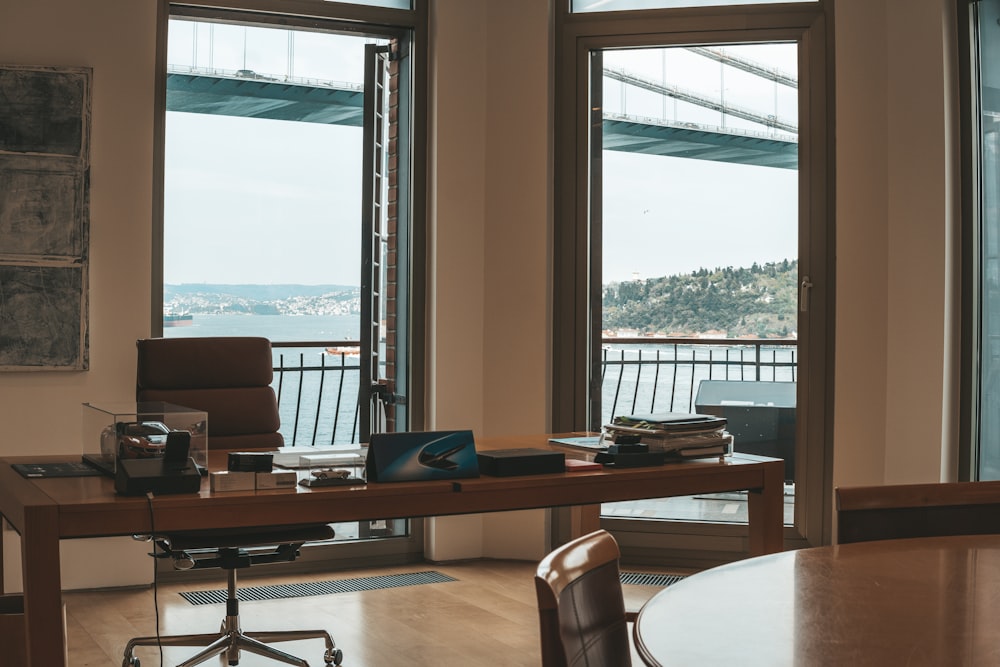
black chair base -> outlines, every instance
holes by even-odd
[[[213,658],[224,655],[229,665],[238,666],[241,652],[245,651],[273,659],[280,662],[301,667],[309,667],[307,661],[272,647],[268,643],[309,639],[323,639],[325,643],[324,659],[325,665],[340,665],[343,657],[342,651],[336,647],[331,635],[326,630],[300,630],[257,632],[244,632],[240,629],[239,606],[236,590],[236,569],[228,569],[227,614],[218,633],[137,637],[130,640],[125,648],[122,667],[140,667],[140,660],[134,656],[134,649],[139,646],[203,646],[202,650],[176,667],[193,667]]]
[[[134,649],[139,646],[205,646],[203,650],[178,665],[178,667],[192,667],[224,654],[229,665],[239,665],[241,650],[273,659],[286,664],[308,667],[307,661],[275,648],[267,643],[308,639],[324,639],[326,646],[323,658],[326,665],[340,665],[343,657],[342,651],[336,647],[329,633],[322,630],[265,632],[243,632],[236,628],[225,629],[232,617],[227,617],[222,633],[181,635],[158,637],[139,637],[131,639],[125,649],[122,667],[140,667],[140,661],[134,654]]]

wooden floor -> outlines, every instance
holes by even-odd
[[[479,560],[454,564],[423,564],[242,580],[247,585],[330,580],[432,570],[446,574],[457,581],[360,592],[241,603],[241,620],[244,631],[327,628],[344,654],[344,667],[437,667],[536,666],[540,665],[536,602],[533,584],[535,562]],[[156,634],[153,590],[149,589],[65,593],[69,655],[72,667],[121,665],[124,644],[133,636]],[[161,583],[157,591],[161,634],[214,632],[224,616],[224,605],[191,605],[178,593],[196,590],[213,590],[226,587],[222,572],[217,580]],[[282,649],[306,659],[312,667],[323,667],[323,643],[319,640],[280,643]],[[658,588],[625,586],[627,608],[635,609]],[[164,665],[175,665],[197,651],[190,648],[164,648]],[[136,653],[144,667],[159,667],[159,652],[156,648],[138,648]],[[247,667],[281,664],[246,653],[239,665]],[[221,659],[204,663],[213,667],[226,664]]]

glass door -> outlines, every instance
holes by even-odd
[[[409,245],[412,225],[410,150],[413,93],[409,30],[372,26],[367,34],[355,25],[252,14],[173,7],[167,33],[163,240],[162,244],[163,332],[165,336],[255,335],[270,338],[274,351],[275,382],[285,446],[316,447],[364,443],[372,431],[408,427],[408,415],[402,407],[409,382],[405,348],[409,340]],[[338,541],[390,536],[408,538],[387,551],[419,552],[422,548],[419,521],[414,535],[407,521],[389,520],[337,525]]]
[[[364,391],[359,397],[361,440],[368,443],[371,433],[384,431],[385,409],[390,403],[390,386],[384,372],[382,347],[384,342],[388,248],[388,199],[389,77],[388,66],[391,47],[370,44],[365,46],[365,85],[362,190],[361,337],[362,362],[360,384]]]
[[[830,125],[828,4],[788,3],[753,7],[679,8],[672,1],[644,11],[610,11],[577,13],[556,9],[556,102],[553,426],[560,431],[600,428],[618,416],[709,413],[725,417],[738,456],[775,455],[786,461],[785,544],[790,547],[820,544],[831,538],[832,446],[828,411],[832,400],[834,248],[832,197],[834,136]],[[740,493],[602,507],[601,524],[614,532],[629,562],[720,563],[746,554],[746,504]],[[552,532],[557,541],[568,531],[559,522]]]
[[[672,413],[708,414],[725,418],[735,453],[775,457],[785,460],[785,525],[796,525],[796,504],[808,487],[805,473],[808,449],[801,384],[812,278],[800,258],[810,219],[803,215],[799,143],[799,43],[791,42],[707,43],[649,48],[604,49],[591,51],[591,237],[592,241],[590,429],[598,430],[620,417],[644,418]],[[693,529],[714,537],[690,540],[690,553],[701,552],[714,539],[723,552],[738,545],[721,526],[747,523],[746,493],[726,493],[602,505],[602,522],[627,543],[657,544],[651,534],[682,536]]]
[[[593,169],[594,214],[601,232],[600,330],[593,372],[601,374],[600,394],[593,397],[592,427],[597,430],[617,417],[701,412],[726,418],[736,452],[778,457],[786,460],[787,524],[792,524],[795,481],[796,381],[799,291],[798,120],[797,44],[768,43],[606,50],[592,54],[593,87],[602,119],[592,123],[594,144],[604,147]],[[746,522],[746,496],[736,493],[604,505],[603,516],[718,522]]]
[[[972,173],[974,219],[977,227],[976,292],[979,296],[978,328],[975,347],[978,352],[978,374],[973,463],[975,479],[1000,480],[1000,22],[1000,0],[984,0],[973,4],[972,20],[974,63],[971,90],[974,107],[973,153],[976,164]]]

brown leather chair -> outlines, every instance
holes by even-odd
[[[273,376],[270,340],[258,337],[145,338],[137,342],[137,367],[136,400],[140,402],[162,401],[208,412],[208,447],[214,449],[275,449],[283,445],[277,402],[271,384]]]
[[[864,541],[907,538],[1000,533],[1000,481],[910,484],[851,487],[839,487],[835,490],[838,520],[838,544]]]
[[[607,531],[599,530],[574,540],[553,551],[540,562],[535,575],[535,584],[540,618],[542,667],[579,667],[593,665],[605,667],[631,667],[628,622],[634,621],[635,615],[625,611],[618,564],[620,553],[614,538]]]
[[[207,440],[208,449],[275,449],[283,445],[277,402],[270,385],[273,376],[270,340],[256,337],[147,338],[138,341],[136,400],[140,402],[162,401],[206,412],[208,421]],[[332,539],[335,531],[327,524],[301,526],[180,532],[150,536],[161,552],[156,556],[172,558],[176,569],[222,568],[228,572],[227,611],[219,633],[140,637],[130,640],[125,649],[123,667],[139,667],[133,649],[138,646],[201,646],[205,648],[179,666],[190,667],[224,654],[230,665],[237,665],[243,650],[296,666],[308,663],[264,643],[318,638],[325,640],[324,662],[339,665],[343,656],[326,630],[243,632],[240,627],[236,579],[236,569],[260,563],[295,561],[304,543]]]

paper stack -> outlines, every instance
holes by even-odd
[[[726,431],[727,422],[726,418],[713,415],[690,413],[670,413],[618,416],[613,419],[611,424],[604,425],[604,439],[610,443],[622,444],[639,442],[648,446],[650,452],[663,452],[677,458],[695,458],[732,454],[733,436]]]

